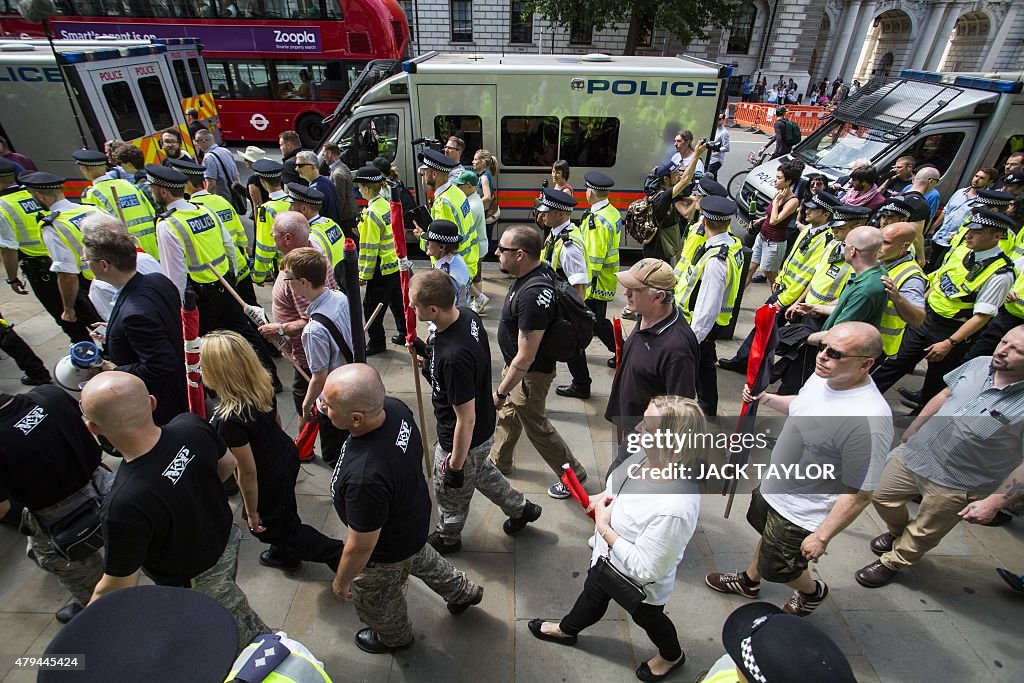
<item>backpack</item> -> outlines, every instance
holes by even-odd
[[[517,294],[521,297],[525,292],[536,287],[549,286],[554,290],[554,298],[556,318],[546,330],[542,342],[538,355],[544,358],[561,362],[565,362],[575,359],[593,340],[596,316],[586,305],[573,286],[566,281],[554,275],[553,271],[549,271],[548,277],[536,279]]]
[[[652,204],[654,196],[644,196],[630,204],[622,218],[622,227],[626,234],[643,244],[657,231],[658,224],[655,218]]]
[[[802,134],[797,123],[788,119],[784,119],[784,125],[782,133],[783,141],[786,145],[793,146],[800,142],[802,138]]]

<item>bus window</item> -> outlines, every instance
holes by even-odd
[[[471,167],[473,157],[478,150],[482,148],[482,120],[480,116],[458,115],[441,115],[434,118],[434,136],[443,143],[452,135],[461,138],[466,145],[462,155],[461,162],[467,169]]]
[[[512,166],[550,167],[557,159],[558,147],[558,117],[541,117],[511,116],[502,118],[500,135],[501,141],[501,165]]]
[[[560,158],[568,162],[571,167],[581,166],[596,167],[611,167],[615,165],[620,121],[616,118],[590,117],[567,117],[562,119],[561,128]]]
[[[163,86],[158,76],[147,76],[138,80],[139,87],[143,102],[149,114],[151,121],[155,130],[161,130],[173,126],[174,121],[168,104]]]
[[[184,60],[174,59],[172,63],[176,79],[180,89],[180,93],[182,98],[192,97],[193,93],[186,70]]]
[[[201,94],[207,92],[199,62],[194,58],[190,58],[188,61],[189,71],[190,71],[196,94]]]
[[[233,86],[234,96],[240,98],[263,99],[275,99],[268,69],[263,62],[230,62],[228,66]]]
[[[127,82],[119,81],[106,84],[102,86],[102,91],[108,107],[113,117],[120,138],[127,141],[143,137],[145,132],[142,120],[129,86]]]

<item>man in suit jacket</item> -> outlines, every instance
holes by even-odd
[[[188,411],[184,352],[179,293],[174,284],[161,273],[141,274],[136,271],[137,248],[135,243],[124,227],[114,219],[105,216],[89,221],[83,221],[83,250],[97,280],[106,282],[118,289],[104,335],[94,333],[94,339],[104,343],[105,370],[116,370],[136,375],[144,381],[148,390],[158,401],[152,417],[158,426],[164,425],[177,415]]]

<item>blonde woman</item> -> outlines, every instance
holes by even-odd
[[[497,221],[500,216],[500,211],[498,203],[498,189],[496,179],[498,172],[498,166],[496,160],[489,150],[481,149],[476,152],[473,159],[473,170],[478,174],[478,181],[477,190],[482,199],[485,209],[486,223],[490,225]],[[480,253],[487,253],[486,244],[482,244]],[[486,241],[486,234],[482,239]]]
[[[691,468],[702,454],[696,449],[642,449],[643,436],[670,433],[681,436],[706,433],[706,421],[696,401],[678,396],[660,396],[652,399],[637,429],[634,454],[609,474],[606,491],[591,498],[591,508],[595,513],[595,531],[591,567],[581,593],[572,609],[560,622],[535,619],[528,623],[529,630],[538,639],[575,646],[578,633],[603,618],[612,598],[597,566],[602,558],[644,590],[644,598],[630,613],[634,622],[644,630],[658,649],[658,654],[641,664],[635,672],[641,681],[660,681],[685,662],[675,627],[664,611],[673,589],[677,567],[696,528],[701,497],[694,483],[680,475],[664,477],[665,472]]]
[[[219,402],[213,412],[212,423],[237,459],[236,477],[242,495],[244,515],[254,536],[271,547],[260,555],[260,563],[269,567],[290,571],[298,569],[303,560],[324,563],[336,572],[343,544],[302,523],[298,515],[294,489],[299,468],[299,462],[295,443],[281,428],[270,376],[260,363],[250,344],[236,332],[220,330],[207,334],[202,340],[201,351],[204,384],[218,394]]]

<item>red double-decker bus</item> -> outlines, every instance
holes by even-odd
[[[408,23],[397,0],[55,0],[59,14],[49,21],[55,38],[89,40],[111,37],[121,39],[196,38],[201,41],[224,140],[238,142],[274,142],[282,130],[296,129],[306,146],[312,147],[324,133],[323,118],[332,113],[340,99],[367,63],[375,59],[402,59],[408,46]],[[42,36],[43,26],[26,21],[17,12],[17,0],[0,0],[0,32],[6,37]]]

